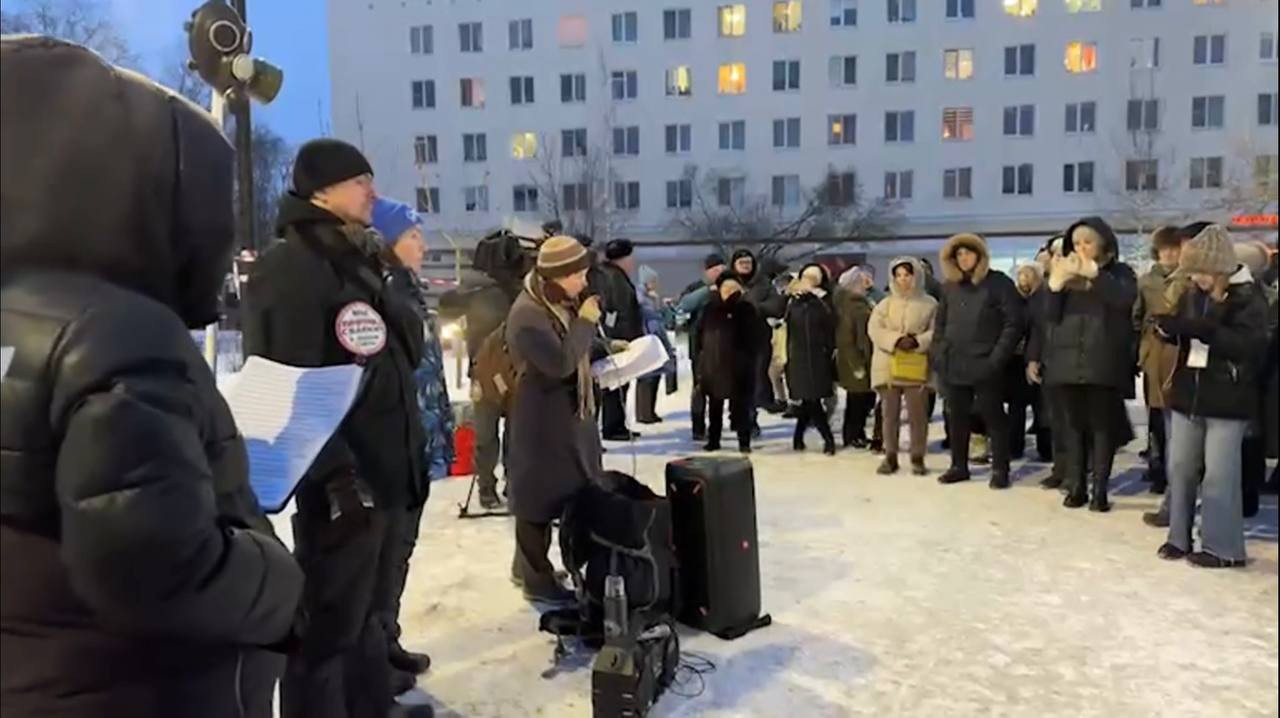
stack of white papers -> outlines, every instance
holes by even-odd
[[[631,342],[627,349],[621,352],[593,362],[592,373],[601,388],[607,390],[615,389],[663,366],[668,360],[668,355],[658,336],[647,335]]]

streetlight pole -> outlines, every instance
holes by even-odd
[[[246,93],[238,93],[232,105],[235,121],[235,140],[237,171],[237,231],[240,247],[258,250],[254,222],[253,165],[252,154],[252,134],[249,98]],[[233,5],[240,18],[248,24],[246,0],[234,0]]]

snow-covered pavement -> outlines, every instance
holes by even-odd
[[[1063,509],[1060,494],[1036,486],[1048,468],[1034,463],[1015,466],[1015,487],[1002,493],[987,488],[985,471],[966,484],[940,487],[934,480],[946,461],[936,449],[929,457],[930,477],[876,476],[877,456],[846,450],[832,459],[813,449],[802,455],[790,451],[790,421],[764,419],[765,439],[754,454],[764,606],[775,624],[732,643],[682,628],[682,649],[710,658],[717,666],[697,696],[664,695],[655,716],[1140,716],[1173,715],[1229,717],[1277,715],[1278,671],[1276,501],[1266,496],[1263,516],[1250,523],[1250,566],[1238,571],[1205,571],[1155,558],[1164,532],[1144,526],[1139,515],[1157,504],[1137,477],[1137,442],[1118,460],[1111,514]],[[458,520],[458,507],[469,481],[454,479],[434,483],[402,607],[406,647],[431,653],[436,665],[419,683],[441,716],[590,716],[590,666],[580,659],[550,675],[553,638],[537,632],[537,615],[508,581],[513,541],[509,519]],[[659,399],[665,424],[650,426],[633,448],[610,443],[606,466],[630,472],[661,491],[665,462],[695,450],[688,437],[687,376],[681,379],[686,391]],[[676,690],[698,693],[696,677]]]

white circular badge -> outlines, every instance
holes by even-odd
[[[335,328],[338,341],[346,350],[358,356],[367,357],[378,353],[385,347],[387,335],[386,323],[378,312],[366,302],[356,301],[343,306],[336,315]]]

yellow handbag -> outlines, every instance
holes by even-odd
[[[894,381],[914,383],[924,383],[928,378],[928,358],[926,354],[912,351],[895,350],[891,357],[891,376]]]

